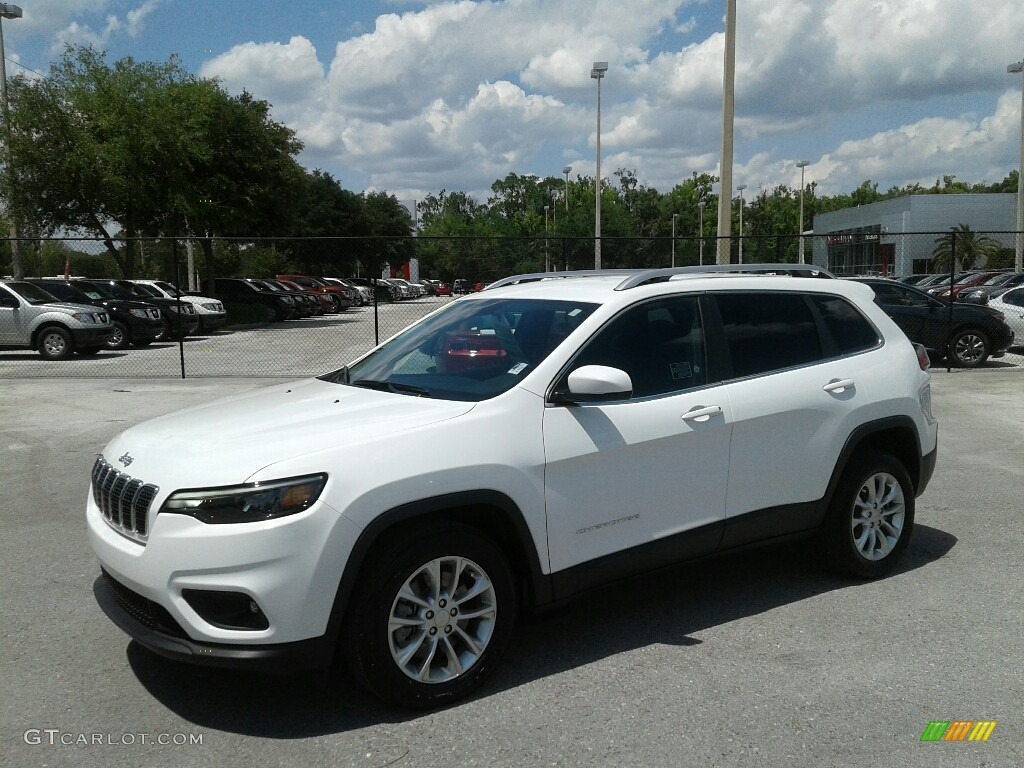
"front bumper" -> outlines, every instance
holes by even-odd
[[[106,576],[95,590],[98,602],[112,620],[132,637],[161,655],[204,663],[239,665],[262,662],[286,663],[294,654],[301,656],[333,639],[327,637],[341,576],[360,529],[322,501],[303,513],[258,523],[209,525],[185,515],[155,513],[168,493],[157,497],[147,515],[149,535],[144,542],[125,536],[108,523],[90,495],[87,504],[87,526],[90,543]],[[191,591],[240,593],[257,604],[267,619],[266,628],[250,629],[222,624],[187,599]],[[319,666],[319,658],[311,658],[306,666]]]
[[[326,635],[307,640],[288,643],[247,646],[235,644],[200,642],[190,639],[168,613],[157,604],[137,594],[102,570],[102,575],[93,583],[94,595],[99,606],[112,622],[142,646],[159,655],[177,661],[200,665],[242,669],[263,668],[277,672],[328,668],[331,664],[334,652],[334,640]]]
[[[102,346],[110,337],[113,333],[113,326],[104,328],[76,328],[70,329],[76,347],[87,347]]]

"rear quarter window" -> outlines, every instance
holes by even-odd
[[[840,296],[814,295],[809,298],[817,310],[827,333],[831,338],[827,340],[833,348],[830,352],[834,355],[852,354],[873,348],[881,342],[877,330],[853,304]]]

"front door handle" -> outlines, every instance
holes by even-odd
[[[855,388],[855,383],[853,379],[834,379],[822,387],[825,392],[836,394],[840,394],[846,391],[846,390]]]
[[[721,414],[723,411],[722,407],[717,405],[703,407],[699,406],[694,408],[681,416],[682,420],[687,421],[706,422],[713,416]]]

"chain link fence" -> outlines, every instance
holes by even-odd
[[[550,231],[546,237],[237,239],[233,238],[104,240],[60,238],[19,241],[25,278],[44,289],[64,284],[85,294],[122,326],[118,348],[56,360],[45,360],[36,349],[21,348],[11,308],[0,307],[0,377],[301,377],[338,368],[413,322],[458,297],[421,290],[410,296],[402,285],[426,278],[444,283],[449,291],[473,291],[510,274],[594,268],[597,254],[593,238],[569,238]],[[1024,367],[1024,278],[1013,270],[1024,237],[1018,233],[935,232],[893,235],[869,230],[821,235],[750,235],[720,240],[712,237],[601,238],[600,261],[602,268],[653,268],[721,263],[815,263],[843,277],[920,279],[919,286],[874,282],[879,302],[909,336],[932,349],[935,365],[983,368]],[[151,337],[131,311],[155,304],[160,309],[160,333]],[[343,282],[326,293],[303,284],[309,277]],[[275,281],[243,290],[239,286],[243,278]],[[290,297],[294,311],[278,311],[284,296]],[[1005,337],[1005,327],[1016,334],[1011,344]],[[1004,314],[998,321],[986,305]],[[956,302],[943,302],[951,290]]]

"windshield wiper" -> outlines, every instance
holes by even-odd
[[[356,386],[371,389],[396,393],[406,394],[410,394],[423,397],[431,397],[430,392],[426,389],[411,385],[384,380],[361,379],[350,382],[352,386]]]

